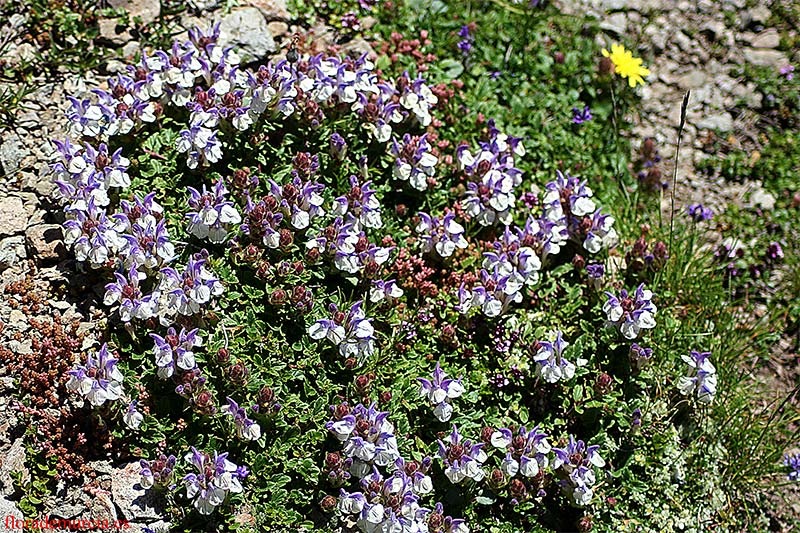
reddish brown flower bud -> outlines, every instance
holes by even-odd
[[[320,506],[323,511],[328,513],[334,511],[336,507],[337,503],[336,498],[330,495],[326,495],[320,502]]]

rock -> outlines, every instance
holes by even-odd
[[[132,39],[132,36],[124,25],[120,24],[118,19],[98,19],[99,39],[111,44],[120,45],[124,44]]]
[[[787,63],[785,55],[779,51],[766,49],[760,49],[746,48],[744,51],[744,57],[747,62],[757,66],[764,66],[776,68],[781,65]]]
[[[376,55],[374,50],[368,42],[362,38],[358,37],[350,41],[341,47],[341,52],[346,54],[351,57],[357,58],[366,53],[369,57],[373,57]]]
[[[0,199],[0,237],[19,234],[24,232],[27,227],[29,216],[25,209],[21,198],[17,197],[6,196]]]
[[[289,27],[287,23],[280,21],[274,21],[268,23],[268,27],[274,38],[275,37],[280,37],[287,34],[289,31]]]
[[[285,0],[250,0],[247,4],[259,9],[268,21],[281,20],[285,21],[291,18]]]
[[[741,14],[742,28],[745,29],[751,27],[763,27],[769,19],[771,15],[770,9],[765,6],[761,5],[745,11]]]
[[[774,209],[776,201],[775,197],[769,192],[760,187],[752,191],[749,201],[750,206],[759,208],[770,211]]]
[[[3,497],[0,497],[0,515],[4,522],[4,526],[6,525],[5,521],[11,522],[11,516],[16,520],[22,521],[24,518],[23,514],[17,507],[15,503],[10,501]],[[17,529],[12,527],[7,530],[11,531]]]
[[[122,517],[129,521],[140,522],[147,522],[161,519],[165,508],[165,502],[163,498],[157,491],[144,489],[139,485],[140,477],[139,472],[141,468],[138,462],[128,464],[122,468],[116,468],[112,475],[111,490],[113,501],[121,511]]]
[[[19,138],[16,134],[12,134],[4,141],[0,145],[0,165],[4,174],[9,175],[14,173],[19,169],[21,160],[31,153],[23,146]]]
[[[111,524],[117,520],[117,514],[116,509],[109,495],[104,492],[99,491],[91,498],[89,505],[89,511],[91,518],[97,521],[107,521]]]
[[[142,23],[146,25],[154,21],[159,17],[161,10],[160,0],[107,0],[110,7],[117,9],[124,9],[128,14],[132,23],[135,17],[140,18]]]
[[[626,33],[627,21],[624,13],[615,13],[606,17],[600,22],[599,27],[603,30],[622,36]]]
[[[30,328],[26,315],[18,309],[14,309],[10,311],[8,322],[14,331],[18,331],[23,332]]]
[[[706,116],[695,122],[695,124],[698,129],[706,129],[724,131],[731,131],[733,128],[733,119],[730,113],[724,112]]]
[[[112,59],[106,64],[105,69],[107,73],[112,74],[120,74],[125,73],[127,69],[126,67],[126,63],[115,59]]]
[[[4,270],[12,266],[22,259],[26,258],[25,244],[25,240],[23,236],[13,236],[0,240],[0,271]]]
[[[259,9],[250,7],[236,10],[222,19],[220,23],[220,29],[219,44],[224,47],[233,46],[241,56],[243,63],[260,60],[271,54],[275,53],[278,49],[275,43],[264,16]]]
[[[756,48],[763,48],[772,49],[777,48],[780,44],[780,36],[776,29],[769,29],[758,34],[750,41],[750,45]]]
[[[134,58],[136,54],[141,48],[141,43],[137,41],[130,41],[123,46],[122,50],[122,54],[124,58],[130,58],[130,59]]]
[[[24,190],[28,190],[34,192],[43,198],[50,198],[57,188],[53,181],[53,174],[48,165],[41,165],[37,173],[31,172],[22,172],[22,182]]]
[[[707,77],[704,71],[698,69],[694,69],[689,72],[677,78],[676,82],[679,87],[684,90],[691,89],[696,89],[705,85],[707,81]]]
[[[2,456],[0,459],[0,495],[5,496],[11,495],[15,491],[14,482],[11,476],[13,472],[22,472],[22,482],[27,483],[30,479],[30,474],[25,464],[25,448],[23,438],[18,438]]]
[[[43,261],[62,259],[67,256],[67,251],[64,245],[61,226],[54,224],[38,224],[28,228],[25,234],[27,244],[33,256]]]

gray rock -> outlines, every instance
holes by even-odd
[[[126,63],[116,59],[112,59],[106,64],[105,69],[107,73],[112,74],[118,74],[126,72]]]
[[[140,49],[142,45],[137,41],[130,41],[123,46],[122,50],[122,54],[124,58],[133,58]]]
[[[121,24],[118,19],[109,19],[105,18],[98,20],[99,36],[101,40],[111,44],[118,45],[124,44],[132,39],[132,36],[128,30],[128,28]]]
[[[21,198],[15,197],[7,196],[0,198],[0,237],[19,234],[24,232],[28,224],[29,215],[25,209]]]
[[[13,134],[0,144],[0,167],[2,167],[2,172],[7,175],[11,175],[19,169],[20,163],[30,152],[21,142],[17,135]]]
[[[53,179],[53,174],[47,165],[41,165],[38,173],[28,172],[22,172],[22,182],[24,190],[32,191],[44,198],[50,198],[56,189]]]
[[[118,9],[124,9],[129,15],[131,22],[134,18],[139,17],[143,24],[148,24],[154,21],[159,17],[161,10],[160,0],[108,0],[108,4],[112,7]]]
[[[107,521],[111,523],[117,520],[117,514],[115,506],[110,497],[107,493],[98,491],[90,501],[89,504],[89,512],[92,519],[102,521]]]
[[[600,28],[608,32],[618,35],[624,35],[626,31],[627,21],[624,13],[616,13],[604,18],[599,24]]]
[[[165,506],[163,497],[156,491],[143,489],[140,485],[140,466],[138,462],[128,464],[122,468],[115,469],[112,475],[111,490],[113,501],[120,510],[123,517],[127,520],[135,522],[149,522],[162,519]]]
[[[704,129],[717,130],[725,132],[733,130],[733,119],[730,113],[724,112],[706,116],[696,121],[695,125],[699,129]]]
[[[369,57],[375,56],[375,51],[365,39],[359,37],[350,41],[341,47],[341,51],[351,57],[357,58],[366,53]]]
[[[707,74],[703,71],[698,69],[694,69],[677,78],[676,82],[679,87],[684,90],[691,89],[696,89],[703,86],[707,83]]]
[[[769,8],[763,5],[760,5],[742,12],[742,26],[745,28],[752,26],[762,26],[766,24],[771,15],[771,12]]]
[[[750,42],[751,46],[758,48],[763,48],[772,49],[777,48],[780,44],[780,36],[776,29],[769,29],[757,34]]]
[[[12,517],[17,520],[23,520],[24,518],[23,514],[18,508],[15,503],[10,501],[3,497],[0,497],[0,516],[4,522],[7,518],[5,517]],[[14,529],[9,529],[10,532]]]
[[[10,267],[26,257],[25,244],[25,240],[23,236],[13,236],[0,240],[0,271]]]
[[[271,54],[275,53],[278,49],[275,43],[264,16],[259,9],[250,7],[236,10],[222,19],[220,23],[220,31],[219,42],[223,47],[233,46],[241,56],[244,63],[262,59]]]
[[[760,187],[753,191],[749,199],[749,206],[758,207],[767,210],[773,210],[777,199],[769,192]]]
[[[746,48],[744,51],[744,57],[746,61],[757,66],[764,66],[776,68],[783,65],[787,62],[785,55],[781,52],[775,50]]]
[[[28,228],[25,233],[26,241],[32,256],[45,261],[61,259],[67,257],[67,252],[63,242],[62,227],[56,224],[38,224]]]
[[[274,38],[275,37],[280,37],[287,34],[289,31],[289,27],[287,23],[280,21],[273,21],[268,23],[268,27]]]
[[[0,463],[0,495],[7,496],[14,492],[14,482],[11,476],[12,472],[21,472],[22,476],[22,482],[27,483],[30,479],[30,474],[25,464],[25,446],[22,438],[18,438],[4,454]]]
[[[285,0],[249,0],[248,4],[256,8],[260,9],[264,16],[268,21],[279,20],[288,20],[290,16]]]

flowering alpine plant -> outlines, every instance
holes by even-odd
[[[374,280],[370,289],[369,298],[370,302],[375,303],[386,302],[391,303],[403,296],[404,292],[397,284],[395,279],[390,280]]]
[[[142,488],[147,489],[155,486],[162,487],[166,487],[170,486],[173,479],[173,475],[175,467],[177,461],[174,455],[167,456],[162,453],[154,461],[149,461],[144,459],[140,460],[140,484]]]
[[[334,304],[330,304],[329,309],[332,314],[332,319],[319,319],[308,328],[308,333],[311,338],[317,340],[324,338],[338,347],[339,353],[346,358],[353,357],[361,363],[375,352],[375,344],[374,329],[371,323],[371,319],[367,318],[362,308],[362,300],[353,304],[347,314],[339,310]]]
[[[182,315],[189,316],[197,314],[214,297],[221,295],[224,290],[222,283],[205,267],[206,260],[201,253],[189,258],[186,268],[180,273],[171,267],[167,267],[161,270],[161,282],[159,286],[159,291],[167,295],[168,311],[176,311]]]
[[[699,203],[688,205],[687,211],[689,216],[694,222],[698,222],[707,221],[712,219],[714,215],[713,211],[709,208]]]
[[[141,216],[133,222],[124,214],[116,214],[111,217],[115,220],[115,228],[120,238],[124,243],[118,253],[124,266],[141,268],[147,270],[155,270],[173,261],[176,256],[175,246],[171,239],[164,218],[159,220],[151,214]]]
[[[420,383],[420,396],[427,398],[429,402],[434,409],[434,414],[440,422],[446,422],[450,420],[453,412],[453,408],[449,400],[457,398],[463,394],[465,390],[460,378],[456,379],[446,379],[447,375],[441,368],[438,362],[433,372],[431,380],[423,378],[416,378]]]
[[[127,409],[123,415],[123,420],[126,425],[131,429],[135,430],[139,428],[145,417],[137,410],[137,401],[133,400],[129,405]]]
[[[108,350],[107,344],[104,343],[96,354],[89,354],[85,365],[76,365],[73,369],[68,371],[69,379],[66,384],[67,390],[76,391],[87,400],[94,407],[101,406],[107,401],[114,401],[120,399],[123,394],[123,383],[124,377],[117,365],[118,361]]]
[[[345,456],[352,459],[350,473],[358,478],[362,478],[370,472],[372,466],[387,466],[394,463],[400,456],[393,425],[388,419],[389,413],[378,411],[375,402],[368,407],[358,404],[352,408],[345,402],[336,406],[330,406],[334,418],[324,425],[342,443]]]
[[[226,239],[231,225],[241,223],[241,217],[232,201],[226,200],[225,196],[228,192],[222,181],[218,180],[214,185],[212,191],[208,191],[204,184],[201,192],[192,187],[188,187],[189,194],[188,207],[193,210],[185,214],[189,221],[188,232],[200,239],[207,239],[213,243],[221,243]]]
[[[416,227],[416,232],[421,236],[423,252],[428,253],[435,250],[438,255],[443,258],[449,257],[454,253],[456,249],[467,249],[468,243],[464,236],[465,231],[462,225],[455,221],[455,213],[447,213],[441,219],[438,217],[432,217],[423,211],[417,214],[419,218],[419,222]]]
[[[608,299],[602,307],[607,317],[607,326],[617,327],[626,339],[633,340],[639,337],[641,330],[655,328],[655,317],[657,307],[652,303],[653,293],[646,289],[642,282],[631,296],[624,288],[618,297],[610,292],[606,292]]]
[[[152,294],[144,295],[140,289],[139,282],[147,278],[146,274],[137,271],[136,266],[132,266],[124,274],[115,272],[116,282],[105,285],[104,304],[110,306],[118,302],[120,318],[123,322],[129,322],[133,319],[146,320],[156,314],[157,300],[157,295]]]
[[[153,353],[155,357],[155,363],[158,368],[157,375],[164,380],[172,376],[177,372],[193,370],[197,365],[193,350],[196,347],[202,346],[202,338],[198,333],[198,327],[188,331],[182,327],[179,333],[174,327],[170,327],[164,337],[154,333],[150,333],[154,343]]]
[[[717,378],[716,369],[709,359],[711,352],[700,352],[692,350],[689,356],[682,355],[683,361],[688,365],[687,374],[679,378],[678,383],[679,392],[684,395],[689,395],[696,394],[699,403],[708,404],[712,402],[717,390]]]
[[[432,481],[428,473],[431,469],[432,465],[432,457],[424,457],[420,462],[412,460],[408,461],[399,456],[393,464],[388,466],[389,471],[398,470],[403,471],[408,477],[412,484],[412,488],[416,494],[423,495],[431,493],[434,489]]]
[[[81,262],[88,262],[92,268],[99,268],[105,266],[124,246],[124,242],[114,228],[113,222],[108,218],[105,208],[96,205],[94,197],[88,197],[85,210],[71,207],[65,212],[67,219],[64,223],[64,243],[68,246],[72,246],[76,259]]]
[[[375,191],[371,188],[372,182],[368,181],[360,184],[358,178],[354,175],[349,178],[351,190],[345,195],[335,198],[331,211],[334,215],[343,217],[348,224],[352,224],[354,231],[360,231],[364,228],[370,228],[377,229],[382,227],[381,208],[380,201]]]
[[[568,347],[569,343],[564,340],[561,331],[557,330],[551,334],[552,342],[548,341],[538,341],[539,349],[533,357],[533,360],[538,363],[537,374],[548,383],[555,383],[561,380],[565,381],[573,378],[576,368],[575,364],[566,360],[563,356],[564,350]]]
[[[555,455],[552,466],[561,479],[559,483],[563,492],[571,498],[573,504],[580,507],[588,505],[594,496],[593,487],[596,482],[596,476],[592,467],[601,468],[605,466],[605,461],[598,452],[599,445],[586,446],[582,440],[575,440],[571,434],[567,445],[563,448],[553,448],[552,450]]]
[[[539,272],[542,266],[541,261],[533,248],[523,245],[519,237],[512,232],[510,226],[506,226],[502,236],[492,243],[493,251],[484,253],[483,268],[497,278],[508,278],[507,284],[516,287],[516,291],[521,290],[523,286],[535,284],[539,279]]]
[[[405,134],[400,144],[395,138],[390,151],[396,159],[393,174],[396,179],[409,182],[413,188],[422,191],[427,190],[429,178],[433,178],[438,160],[427,140],[427,134],[417,137]]]
[[[288,221],[294,229],[306,229],[314,218],[324,215],[326,211],[322,208],[323,200],[320,192],[324,189],[324,185],[310,181],[305,182],[297,175],[291,182],[281,186],[271,179],[267,180],[269,184],[271,193],[277,204],[275,208],[279,212],[283,214],[284,219]]]
[[[483,443],[473,443],[469,440],[464,440],[454,423],[452,432],[443,440],[438,441],[439,450],[438,455],[445,467],[444,472],[448,479],[454,484],[459,484],[468,479],[478,482],[484,479],[485,473],[482,467],[487,458]]]
[[[414,493],[412,482],[403,471],[398,470],[385,479],[374,466],[372,472],[361,480],[362,491],[350,493],[340,488],[338,507],[343,514],[356,515],[356,522],[360,530],[366,533],[382,531],[411,532],[427,531],[426,518],[430,510],[418,506],[419,496]]]
[[[236,434],[239,439],[247,441],[253,441],[258,440],[261,436],[261,429],[259,424],[247,417],[245,408],[240,406],[232,399],[229,397],[225,399],[229,403],[221,408],[221,412],[233,417]]]
[[[788,480],[792,481],[796,481],[800,480],[800,453],[796,453],[790,454],[788,453],[784,455],[784,460],[783,464],[789,469],[787,476]]]
[[[593,117],[590,110],[589,106],[585,105],[582,111],[579,108],[575,107],[572,108],[572,113],[573,115],[572,122],[579,125],[585,122],[592,120]]]
[[[191,473],[184,476],[183,481],[186,487],[186,497],[193,501],[194,507],[203,515],[210,515],[217,506],[221,505],[229,494],[237,494],[243,491],[241,480],[246,478],[249,473],[247,467],[239,466],[227,459],[228,453],[218,454],[215,450],[213,457],[192,447],[192,451],[185,456],[185,461],[195,468],[198,473]]]
[[[529,431],[523,425],[516,436],[511,429],[501,428],[491,434],[490,441],[493,447],[507,450],[507,454],[500,466],[501,471],[508,477],[514,477],[518,473],[527,478],[535,477],[550,465],[548,456],[552,448],[547,439],[548,435],[540,430],[538,426]]]

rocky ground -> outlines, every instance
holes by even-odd
[[[768,28],[769,7],[747,8],[745,0],[706,0],[667,2],[660,0],[561,0],[564,12],[595,12],[608,36],[605,46],[623,36],[638,41],[637,53],[653,72],[643,90],[643,106],[633,120],[636,143],[647,137],[655,138],[662,154],[664,175],[671,176],[682,97],[687,90],[691,95],[676,186],[677,206],[699,201],[717,210],[730,203],[749,204],[771,209],[776,199],[756,182],[734,183],[718,181],[695,171],[695,165],[705,158],[708,135],[725,135],[727,142],[758,148],[760,142],[754,126],[755,109],[761,104],[754,86],[736,77],[736,70],[744,63],[780,68],[794,59],[777,50],[781,39],[776,30]],[[68,93],[73,95],[97,86],[105,75],[123,70],[124,63],[116,59],[105,64],[103,71],[36,81],[39,87],[21,103],[12,126],[0,133],[0,289],[0,345],[20,356],[32,351],[31,315],[40,321],[59,319],[76,324],[85,348],[95,343],[92,331],[102,315],[95,291],[83,285],[61,241],[60,217],[49,197],[53,189],[46,165],[54,153],[49,139],[65,137],[63,114]],[[162,532],[169,529],[155,502],[145,500],[143,491],[133,488],[138,478],[136,464],[114,465],[106,460],[91,464],[98,476],[84,487],[63,487],[47,502],[51,517],[124,518]],[[181,23],[186,28],[212,20],[222,20],[222,41],[242,49],[246,60],[260,60],[285,50],[296,27],[282,0],[251,0],[225,16],[218,9],[185,16]],[[25,430],[11,399],[16,379],[0,366],[0,516],[22,515],[11,500],[16,496],[11,472],[21,472],[23,481],[28,474],[22,437]],[[121,48],[129,60],[140,46],[129,29],[113,20],[100,20],[101,39],[111,47]],[[146,24],[155,20],[160,12],[159,0],[111,0],[113,7],[126,7]],[[30,45],[12,43],[1,59],[9,63],[31,54]],[[322,26],[311,29],[321,49],[332,44],[332,31]],[[34,298],[8,293],[8,287],[27,279]],[[368,43],[356,39],[343,48],[369,52]],[[35,313],[24,313],[22,309],[32,299],[38,302]]]

